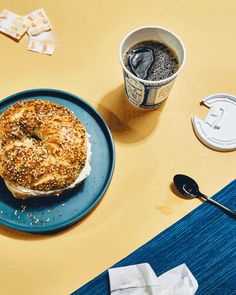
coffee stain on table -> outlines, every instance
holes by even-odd
[[[161,213],[165,215],[169,215],[172,214],[173,211],[172,211],[171,207],[170,207],[166,205],[161,205],[163,206],[156,205],[156,209],[160,211]]]

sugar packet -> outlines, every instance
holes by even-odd
[[[43,9],[39,9],[35,11],[34,11],[24,17],[27,23],[27,32],[29,36],[35,36],[40,34],[46,31],[48,31],[52,29],[52,26],[44,10]]]
[[[26,19],[23,17],[16,14],[5,9],[0,13],[0,32],[4,33],[4,34],[8,35],[17,40],[19,41],[26,31],[27,27],[26,26]]]
[[[47,43],[42,41],[30,40],[30,41],[29,45],[27,49],[31,51],[33,51],[46,54],[48,55],[52,55],[55,49],[55,45]]]

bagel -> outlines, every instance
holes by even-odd
[[[65,191],[73,188],[81,183],[91,172],[90,162],[91,154],[91,145],[89,141],[89,136],[85,128],[72,112],[65,107],[56,103],[50,101],[39,99],[25,100],[16,103],[4,111],[0,117],[0,175],[15,198],[43,197],[62,194]]]

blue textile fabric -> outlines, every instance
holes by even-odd
[[[206,202],[199,206],[177,222],[168,228],[112,267],[124,266],[146,262],[150,264],[158,276],[180,264],[185,263],[189,268],[199,283],[199,288],[196,295],[231,295],[236,294],[236,219],[229,216],[218,208]],[[109,281],[107,271],[105,271],[71,294],[76,295],[109,295]],[[212,197],[218,201],[234,210],[236,209],[236,179]]]

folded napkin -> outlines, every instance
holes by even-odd
[[[182,264],[157,277],[155,273],[151,267],[147,262],[142,264],[134,265],[129,266],[113,268],[108,270],[109,273],[110,289],[112,295],[194,295],[198,287],[198,283],[186,265]]]

